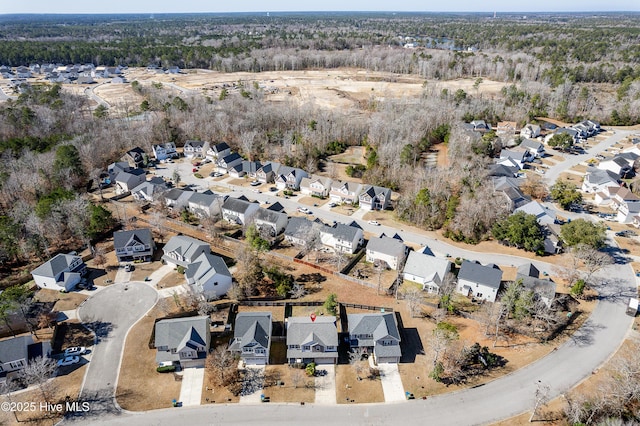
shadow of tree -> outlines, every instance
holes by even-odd
[[[88,318],[84,323],[86,327],[87,327],[95,333],[96,339],[96,343],[99,343],[103,340],[107,339],[115,327],[113,323],[97,320],[93,320],[92,318]]]
[[[88,419],[101,418],[108,415],[121,415],[121,410],[115,405],[114,396],[111,389],[102,389],[97,391],[83,393],[76,404],[71,404],[75,401],[67,401],[67,411],[65,415],[65,420],[70,421],[85,421]]]
[[[571,336],[571,340],[576,346],[583,347],[593,344],[593,335],[596,331],[601,330],[605,328],[605,326],[600,324],[595,324],[592,320],[588,320]]]

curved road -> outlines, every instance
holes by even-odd
[[[158,297],[155,289],[143,283],[137,282],[114,284],[100,291],[88,299],[79,309],[79,319],[96,333],[96,340],[80,395],[80,399],[91,403],[93,414],[98,415],[103,413],[117,411],[113,399],[121,362],[121,358],[126,336],[130,328],[154,306]]]

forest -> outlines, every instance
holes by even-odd
[[[449,238],[474,244],[490,237],[493,225],[510,211],[486,184],[486,168],[505,143],[493,133],[469,135],[461,125],[477,118],[494,124],[504,119],[524,124],[542,116],[573,122],[588,118],[612,125],[630,125],[640,122],[640,15],[629,14],[507,16],[372,13],[364,14],[327,14],[228,15],[0,16],[0,65],[16,66],[37,63],[93,63],[97,65],[201,67],[225,72],[314,69],[348,67],[387,72],[390,80],[404,74],[425,78],[421,97],[370,101],[348,111],[323,109],[311,103],[270,103],[259,86],[246,84],[241,93],[215,98],[200,96],[177,96],[159,86],[130,82],[141,102],[135,113],[144,113],[145,120],[130,120],[92,112],[87,99],[62,90],[56,85],[31,87],[14,100],[0,104],[0,150],[3,166],[0,176],[0,269],[4,274],[35,259],[46,259],[55,251],[90,245],[92,238],[111,225],[109,216],[85,196],[106,166],[137,145],[150,153],[152,144],[174,140],[179,147],[187,140],[226,141],[245,158],[279,161],[311,172],[328,171],[326,157],[356,144],[366,148],[366,166],[360,171],[364,182],[389,187],[401,194],[394,210],[398,218],[427,229],[442,229]],[[460,78],[474,78],[478,88],[485,78],[508,83],[497,96],[483,96],[480,91],[447,91],[436,82]],[[418,159],[436,144],[447,144],[449,168],[425,168]],[[532,183],[529,195],[539,194],[541,184]],[[412,49],[402,47],[408,40],[420,47]]]

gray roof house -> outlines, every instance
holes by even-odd
[[[203,252],[187,266],[184,274],[188,285],[190,285],[194,293],[201,294],[208,300],[213,300],[222,297],[228,292],[232,285],[232,276],[227,266],[222,258],[207,252]]]
[[[194,262],[197,257],[202,253],[210,253],[210,248],[209,244],[191,237],[182,235],[172,237],[163,248],[164,256],[163,254],[162,260],[169,265],[186,267],[190,264]]]
[[[239,355],[246,365],[262,365],[269,364],[269,359],[272,329],[272,317],[271,312],[241,312],[236,316],[233,331],[234,334],[229,346],[228,350]]]
[[[174,363],[178,364],[184,368],[191,367],[204,367],[206,358],[210,345],[211,338],[210,327],[210,318],[207,316],[192,317],[159,320],[155,325],[155,335],[156,361],[158,364],[165,363]]]
[[[362,185],[358,183],[346,181],[333,181],[331,184],[330,192],[329,194],[331,201],[335,203],[354,204],[358,202],[359,198],[358,198],[362,190]]]
[[[231,149],[227,143],[223,142],[220,142],[216,144],[212,144],[206,152],[206,157],[212,160],[216,161],[220,158],[223,158],[231,153]]]
[[[324,225],[309,220],[303,217],[291,217],[289,220],[284,232],[285,240],[293,244],[303,246],[309,241],[309,238],[313,231],[314,225],[319,232],[320,228]]]
[[[314,196],[324,198],[328,196],[331,189],[332,180],[328,177],[314,176],[305,177],[301,180],[300,185],[300,190],[302,194]]]
[[[314,316],[312,317],[290,317],[286,319],[286,332],[287,358],[289,363],[297,363],[336,364],[338,357],[338,333],[336,325],[336,317],[332,316]]]
[[[280,189],[284,189],[299,190],[301,182],[303,178],[308,177],[308,173],[301,169],[292,167],[284,166],[280,166],[274,178],[275,185]]]
[[[218,172],[223,173],[227,173],[233,167],[243,162],[243,158],[237,153],[231,153],[223,157],[218,157],[216,164]]]
[[[341,223],[336,223],[333,227],[323,226],[320,230],[320,238],[323,245],[333,248],[335,250],[352,254],[356,252],[360,246],[364,243],[364,237],[362,229],[358,227],[348,225]]]
[[[107,168],[107,171],[109,175],[109,177],[112,183],[114,183],[115,179],[119,172],[125,171],[129,171],[132,169],[129,165],[129,163],[122,161],[118,161],[120,162],[115,162],[110,164]]]
[[[31,272],[35,283],[38,287],[60,291],[70,291],[79,283],[86,272],[86,265],[80,256],[73,254],[58,254],[48,261],[38,267]]]
[[[250,202],[239,198],[228,197],[225,201],[221,208],[222,214],[222,218],[226,221],[242,225],[244,225],[252,218],[259,208],[259,204]]]
[[[365,185],[359,195],[359,203],[361,208],[371,210],[385,210],[390,207],[392,193],[390,189],[371,185]]]
[[[192,190],[185,188],[173,188],[162,194],[166,205],[170,209],[176,211],[188,206],[189,199],[194,192]]]
[[[148,157],[145,151],[138,147],[136,147],[126,152],[122,158],[122,160],[128,163],[130,167],[135,168],[141,168],[146,166],[148,161]]]
[[[168,142],[161,144],[155,144],[152,148],[154,156],[156,160],[161,161],[165,160],[169,158],[177,158],[179,155],[176,149],[175,142]]]
[[[228,170],[229,175],[233,177],[239,178],[245,176],[256,178],[258,170],[263,166],[259,161],[252,161],[244,160],[240,163],[235,165]]]
[[[456,289],[457,292],[468,297],[473,297],[491,302],[495,302],[501,284],[502,272],[497,266],[491,264],[486,266],[474,261],[464,260],[461,265],[458,277],[458,283]]]
[[[442,285],[447,274],[451,272],[452,265],[450,261],[418,252],[410,252],[403,270],[403,279],[421,284],[423,289],[431,293],[439,293],[441,284]]]
[[[272,237],[279,235],[284,231],[288,223],[288,217],[286,213],[274,211],[269,209],[259,208],[253,216],[253,220],[258,230],[267,232]]]
[[[510,166],[506,164],[492,164],[489,168],[489,176],[500,177],[507,177],[514,178],[516,174],[519,170],[519,166]]]
[[[533,291],[535,296],[538,297],[549,309],[553,302],[556,292],[556,283],[549,279],[541,279],[539,271],[533,264],[529,263],[518,267],[516,277],[516,281],[521,280],[524,288]]]
[[[369,314],[347,314],[348,321],[349,339],[351,348],[356,350],[361,353],[373,354],[375,364],[386,363],[399,363],[401,356],[401,351],[400,344],[401,338],[400,334],[394,313],[373,313]]]
[[[273,183],[275,179],[276,174],[281,166],[278,162],[265,162],[262,166],[257,172],[256,176],[257,180],[263,183]]]
[[[40,356],[47,357],[51,355],[51,347],[49,341],[35,343],[31,334],[15,337],[0,341],[0,383],[6,378],[6,374],[15,371],[23,369],[27,365],[29,361]]]
[[[588,167],[581,187],[582,191],[589,193],[596,193],[604,191],[608,187],[619,187],[620,175],[610,170],[605,170],[591,166]]]
[[[189,140],[185,142],[183,149],[184,156],[188,158],[200,158],[205,156],[206,151],[205,142],[196,140]]]
[[[185,207],[192,213],[200,218],[210,217],[221,214],[223,205],[226,199],[223,196],[216,194],[204,192],[192,192],[186,201]]]
[[[526,124],[520,131],[520,135],[525,138],[535,138],[539,136],[540,136],[541,131],[541,127],[539,125],[533,124]]]
[[[147,181],[144,182],[131,189],[131,194],[135,200],[140,201],[144,201],[153,202],[159,195],[163,193],[169,189],[165,181],[160,177],[156,176]]]
[[[528,150],[532,154],[536,157],[543,156],[545,152],[544,145],[538,141],[534,139],[527,139],[523,140],[519,146]]]
[[[366,261],[372,263],[381,262],[389,268],[397,271],[400,268],[406,257],[408,249],[401,240],[400,240],[382,235],[378,238],[373,238],[368,241],[366,248]]]
[[[136,229],[125,231],[116,231],[113,235],[114,246],[118,262],[142,261],[146,262],[150,261],[156,248],[152,235],[151,230],[147,228]]]
[[[132,191],[133,189],[146,181],[146,177],[144,169],[132,169],[128,171],[121,171],[117,174],[115,178],[116,194],[123,194]]]
[[[514,210],[514,213],[521,211],[527,214],[533,215],[537,217],[537,222],[541,225],[547,225],[555,223],[556,219],[555,212],[545,207],[536,201],[531,201],[523,205],[522,205]]]

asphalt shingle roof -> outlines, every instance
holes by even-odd
[[[468,281],[484,285],[492,288],[499,289],[502,276],[502,271],[498,268],[491,266],[485,266],[475,262],[464,260],[462,264],[458,276],[458,280],[462,279]]]

